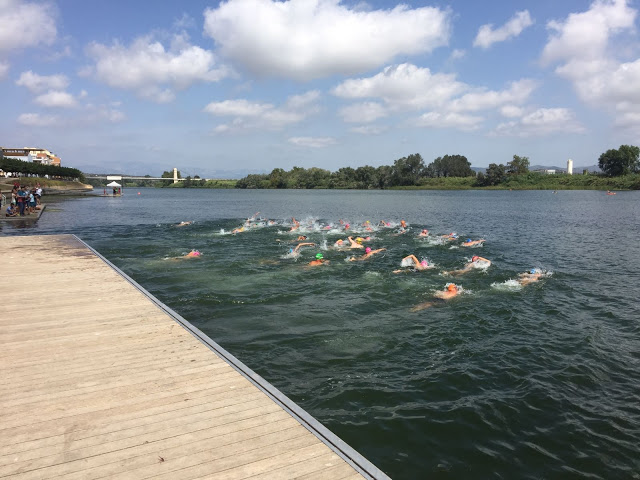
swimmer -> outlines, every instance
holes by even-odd
[[[316,243],[308,242],[304,242],[299,244],[294,248],[290,248],[290,253],[295,254],[299,254],[299,251],[301,247],[306,246],[314,246],[315,244]]]
[[[406,221],[405,220],[401,220],[401,227],[402,229],[406,229],[407,227]]]
[[[386,248],[382,248],[374,250],[371,249],[371,247],[366,247],[365,252],[365,254],[360,257],[353,257],[349,258],[349,261],[358,261],[365,260],[378,253],[386,250]]]
[[[471,240],[469,237],[466,241],[461,244],[461,246],[466,247],[468,247],[477,245],[481,245],[487,240],[483,239],[475,240]]]
[[[355,249],[360,249],[364,248],[362,244],[363,243],[363,239],[361,237],[357,237],[355,240],[350,236],[349,235],[348,239],[350,243],[350,247],[348,248]]]
[[[234,234],[241,233],[245,231],[245,227],[243,226],[238,228],[233,229],[231,233]]]
[[[427,229],[423,229],[418,236],[421,237],[425,237],[429,236],[429,231]]]
[[[297,241],[302,241],[307,240],[308,237],[304,235],[300,235],[299,237],[298,235]]]
[[[202,253],[197,250],[193,250],[187,254],[182,257],[185,258],[191,258],[200,257]]]
[[[329,262],[328,260],[324,260],[323,255],[322,253],[317,253],[315,259],[308,264],[310,266],[320,266],[318,265],[328,264]]]
[[[460,293],[461,287],[458,286],[452,283],[446,285],[444,291],[437,291],[434,295],[435,301],[426,302],[418,305],[410,309],[414,312],[429,308],[445,301],[452,299]]]
[[[421,271],[433,268],[428,264],[427,260],[418,261],[417,257],[414,254],[407,256],[402,259],[402,263],[409,260],[413,262],[413,266],[415,270]],[[398,269],[393,271],[393,273],[401,273],[409,271],[409,270]]]
[[[391,223],[389,222],[384,221],[386,220],[381,220],[378,225],[384,227],[391,227]]]
[[[539,271],[533,268],[527,272],[520,273],[518,276],[519,277],[517,281],[523,286],[539,281],[543,274]]]
[[[342,239],[338,239],[334,244],[333,246],[336,248],[340,248],[344,247],[344,245],[345,241]]]
[[[180,227],[189,225],[193,223],[192,221],[183,221],[178,224],[175,226]]]
[[[451,241],[457,239],[458,239],[458,234],[454,232],[452,232],[452,233],[439,236],[445,241]]]
[[[292,221],[294,225],[291,227],[290,231],[294,231],[298,229],[300,225],[300,223],[293,217],[292,216]]]
[[[492,262],[485,258],[476,255],[472,257],[471,262],[467,263],[463,268],[459,270],[443,272],[443,274],[458,275],[466,273],[474,269],[485,269],[489,267]]]

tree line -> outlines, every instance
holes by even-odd
[[[315,188],[336,189],[383,189],[393,187],[420,186],[422,179],[444,177],[475,177],[476,172],[471,169],[471,164],[464,155],[447,155],[437,158],[427,166],[419,153],[395,160],[393,164],[374,167],[366,165],[358,168],[344,167],[334,172],[316,167],[308,168],[294,167],[289,172],[281,168],[275,168],[270,174],[250,174],[236,182],[236,188],[279,189],[311,189]]]
[[[459,187],[498,187],[517,183],[530,187],[536,184],[548,184],[544,174],[529,173],[530,163],[529,158],[525,156],[513,155],[513,159],[505,164],[490,163],[485,172],[475,173],[465,155],[445,155],[426,165],[420,154],[417,153],[395,160],[393,165],[384,165],[376,168],[368,165],[356,168],[344,167],[334,172],[316,167],[308,168],[294,167],[289,172],[277,167],[268,174],[251,174],[237,181],[236,188],[255,189],[311,189],[315,188],[336,189],[382,189],[394,187],[432,187],[437,184],[454,188]],[[640,173],[640,148],[636,146],[623,145],[618,149],[611,149],[600,155],[598,163],[604,177],[615,177]],[[576,185],[583,185],[585,181],[574,181]],[[463,181],[455,181],[454,178],[467,179]],[[634,179],[632,185],[638,184]]]
[[[11,173],[14,176],[39,176],[43,177],[47,176],[52,179],[73,180],[84,181],[84,175],[80,170],[73,168],[50,165],[45,165],[28,161],[24,161],[8,157],[2,157],[0,160],[0,169],[7,173]]]

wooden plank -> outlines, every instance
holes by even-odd
[[[0,477],[13,479],[184,478],[246,478],[250,476],[269,478],[338,478],[363,475],[329,446],[341,442],[328,441],[296,413],[299,409],[290,403],[287,411],[273,397],[291,402],[269,386],[269,395],[252,380],[253,372],[241,373],[228,363],[229,355],[215,348],[196,332],[187,329],[136,286],[71,235],[6,237],[0,243],[0,268],[14,272],[14,281],[28,281],[37,270],[39,283],[48,287],[28,298],[29,315],[25,317],[25,299],[12,297],[0,304]]]

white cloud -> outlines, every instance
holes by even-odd
[[[497,108],[502,105],[513,103],[518,104],[526,101],[534,89],[536,85],[534,81],[527,79],[512,82],[508,90],[496,91],[480,90],[466,94],[459,98],[452,101],[449,108],[454,111],[474,111],[492,109]]]
[[[234,117],[231,125],[219,125],[214,131],[218,133],[233,131],[264,128],[274,130],[280,129],[289,125],[299,123],[309,116],[318,112],[319,108],[316,103],[320,96],[319,91],[311,91],[301,95],[294,95],[288,98],[283,105],[279,108],[272,104],[252,102],[245,99],[231,100],[210,103],[202,111],[217,116],[222,116]]]
[[[511,118],[518,117],[520,117],[524,115],[524,108],[513,105],[509,104],[505,105],[500,108],[500,112],[503,116]]]
[[[366,125],[366,126],[353,127],[349,130],[353,132],[364,135],[379,135],[383,133],[389,129],[383,126]]]
[[[373,102],[364,102],[366,103],[361,103],[350,105],[341,109],[339,113],[343,120],[343,121],[351,123],[369,123],[374,121],[387,115],[386,110],[381,104]]]
[[[504,41],[517,36],[526,28],[532,25],[533,22],[527,9],[516,13],[509,21],[502,26],[494,30],[493,25],[489,24],[482,25],[479,30],[473,44],[474,47],[480,47],[486,49],[495,43]]]
[[[332,92],[336,96],[348,99],[379,98],[385,102],[390,109],[412,109],[442,107],[455,96],[469,89],[467,85],[457,81],[455,75],[438,73],[433,75],[428,68],[421,68],[414,65],[405,63],[400,65],[387,67],[380,73],[372,77],[348,80],[335,87]]]
[[[0,80],[4,79],[4,78],[7,74],[9,70],[9,64],[5,62],[0,61]]]
[[[57,32],[54,7],[48,3],[32,3],[19,0],[0,0],[0,7],[0,52],[8,53],[14,50],[42,45],[50,45],[55,41]]]
[[[174,90],[184,89],[197,82],[216,82],[230,74],[230,70],[223,66],[215,68],[215,58],[211,52],[188,43],[184,35],[175,35],[168,50],[159,42],[148,36],[138,38],[128,47],[115,42],[111,47],[93,42],[87,49],[87,54],[96,64],[81,70],[80,75],[90,76],[112,87],[134,91],[143,98],[162,103],[172,101],[175,95]]]
[[[450,57],[451,60],[455,60],[460,59],[465,57],[467,52],[463,49],[454,49],[451,54]]]
[[[53,108],[51,107],[71,108],[76,107],[77,103],[73,95],[63,91],[50,91],[46,93],[41,95],[40,95],[34,99],[35,103],[43,106]]]
[[[346,75],[356,74],[384,65],[400,55],[414,55],[428,53],[440,46],[447,45],[450,34],[450,11],[431,7],[411,8],[402,4],[388,10],[366,10],[341,4],[340,0],[227,0],[214,9],[210,8],[205,11],[205,33],[214,39],[222,55],[257,75],[288,77],[301,80],[309,80],[337,74]]]
[[[633,27],[636,15],[636,11],[628,6],[626,0],[597,0],[590,5],[589,11],[570,14],[564,22],[552,21],[547,24],[547,28],[551,31],[550,38],[543,51],[542,56],[543,63],[548,64],[554,62],[570,62],[576,60],[582,60],[601,59],[605,53],[610,36],[615,33]]]
[[[548,24],[550,34],[541,56],[542,63],[546,65],[558,64],[554,72],[572,83],[579,97],[591,105],[603,108],[614,113],[616,126],[627,125],[635,119],[640,111],[640,59],[624,63],[615,59],[619,49],[614,50],[610,44],[614,36],[627,32],[633,33],[637,11],[629,6],[627,0],[595,0],[587,11],[571,14],[563,21],[553,21]]]
[[[564,108],[541,108],[525,115],[518,120],[499,124],[491,135],[498,136],[516,136],[520,137],[539,136],[544,136],[561,133],[583,133],[585,130],[583,126],[575,120],[574,114],[568,109]]]
[[[445,113],[435,112],[429,112],[422,115],[415,121],[415,125],[422,127],[445,128],[454,128],[466,131],[474,130],[478,129],[483,120],[482,117],[452,112]]]
[[[16,85],[25,87],[33,93],[40,93],[49,90],[63,90],[69,85],[69,81],[67,77],[61,74],[45,76],[38,75],[29,70],[30,71],[23,72],[15,83]]]
[[[100,123],[104,122],[113,123],[118,123],[124,121],[126,118],[125,114],[121,111],[115,108],[103,104],[95,105],[90,104],[86,106],[86,110],[83,114],[82,119],[82,123]]]
[[[345,107],[339,112],[344,121],[366,123],[398,112],[423,109],[430,109],[416,123],[421,126],[462,129],[467,130],[478,129],[484,117],[463,114],[467,112],[499,109],[507,105],[514,106],[525,102],[536,87],[536,83],[529,79],[522,79],[511,83],[506,89],[497,91],[472,87],[462,82],[457,81],[455,75],[447,74],[432,74],[428,68],[420,68],[411,64],[403,64],[397,66],[387,67],[380,73],[368,78],[350,79],[335,87],[331,92],[336,96],[347,99],[379,99],[381,103],[375,102],[366,102]]]
[[[336,144],[336,140],[331,137],[292,137],[288,139],[288,142],[298,146],[308,147],[315,148],[322,148],[330,146]]]
[[[60,122],[59,117],[52,115],[43,115],[36,113],[23,113],[18,118],[18,122],[23,125],[30,126],[38,127],[51,126],[59,126]]]

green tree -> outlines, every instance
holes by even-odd
[[[503,164],[499,164],[491,163],[487,169],[484,178],[484,184],[490,186],[497,185],[503,182],[505,178],[505,167]]]
[[[475,172],[471,168],[471,164],[464,155],[446,155],[445,156],[436,158],[426,169],[425,176],[432,177],[463,177],[476,176]]]
[[[377,176],[377,171],[374,167],[366,165],[367,166],[359,167],[355,170],[356,188],[363,189],[376,188],[378,183]]]
[[[600,168],[607,176],[618,176],[638,172],[640,169],[639,156],[640,158],[640,148],[636,146],[626,145],[621,145],[619,149],[610,149],[600,155],[598,162]]]
[[[270,187],[277,189],[283,189],[287,187],[287,179],[286,181],[287,173],[281,168],[276,168],[272,170],[269,176]]]
[[[426,167],[420,154],[417,153],[395,160],[393,167],[393,185],[416,185],[420,178],[424,176]]]
[[[528,173],[530,164],[528,157],[521,157],[517,155],[513,155],[513,160],[507,163],[507,173],[511,175],[520,175]]]

